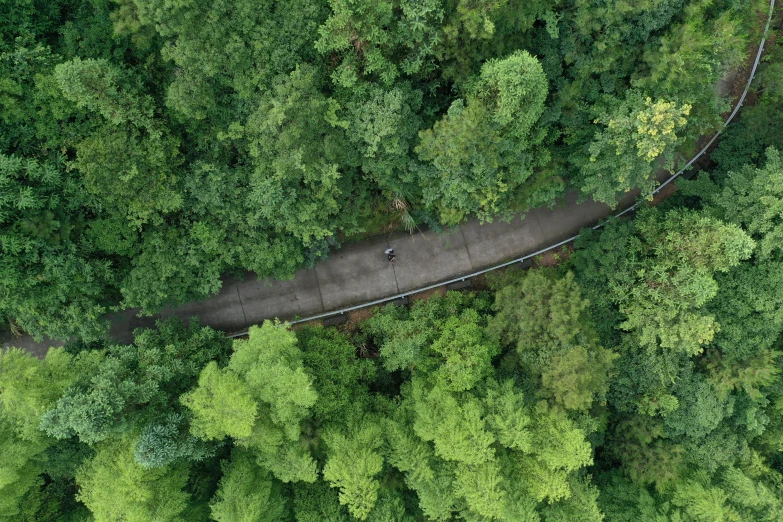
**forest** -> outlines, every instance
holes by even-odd
[[[485,221],[507,218],[531,208],[555,204],[568,189],[611,205],[632,188],[652,189],[657,167],[674,168],[702,136],[717,129],[732,100],[716,91],[716,81],[742,64],[759,36],[769,8],[765,0],[340,0],[211,0],[6,0],[0,6],[0,252],[0,329],[56,339],[102,340],[107,331],[106,313],[133,308],[146,315],[218,292],[222,275],[252,272],[259,277],[290,278],[298,268],[311,266],[341,244],[391,227],[440,229],[476,217]]]
[[[783,519],[783,91],[783,50],[773,30],[746,105],[695,178],[679,181],[672,196],[582,235],[556,266],[496,271],[479,290],[438,294],[410,305],[373,308],[366,318],[336,328],[267,321],[236,341],[208,327],[171,318],[136,332],[130,345],[108,339],[106,313],[135,307],[146,315],[217,292],[223,275],[253,271],[260,277],[287,278],[344,244],[390,227],[441,230],[474,218],[489,222],[558,202],[568,190],[615,207],[619,195],[654,188],[656,169],[674,170],[695,150],[699,137],[717,131],[735,95],[715,89],[724,74],[745,68],[766,20],[769,3],[749,0],[261,0],[7,0],[0,10],[0,329],[68,341],[41,360],[18,348],[0,351],[0,521],[129,522],[777,522]]]

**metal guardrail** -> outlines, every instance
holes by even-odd
[[[612,219],[616,219],[636,209],[648,198],[660,192],[663,188],[681,175],[693,165],[712,145],[737,114],[743,104],[755,75],[766,41],[766,35],[769,29],[775,8],[775,0],[770,0],[769,14],[749,78],[739,99],[733,110],[721,127],[698,153],[693,157],[677,172],[644,197],[637,200],[634,204],[622,211],[603,220],[598,224],[592,227],[593,230],[603,227],[606,222]],[[502,268],[527,261],[543,253],[566,244],[577,239],[580,233],[559,242],[516,259],[465,275],[417,289],[353,306],[304,318],[291,321],[287,321],[282,324],[296,324],[341,315],[352,311],[401,299],[411,295],[455,283]],[[226,336],[233,338],[248,335],[248,331]]]

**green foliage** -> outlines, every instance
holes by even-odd
[[[416,379],[412,384],[412,400],[414,411],[414,421],[413,428],[416,434],[423,440],[432,442],[437,456],[445,460],[459,462],[471,465],[479,465],[492,459],[495,453],[491,447],[496,438],[485,428],[482,405],[477,399],[458,401],[457,397],[438,387],[427,390],[426,385]]]
[[[169,412],[177,412],[175,399],[195,384],[200,368],[212,359],[225,357],[228,342],[220,333],[208,328],[200,328],[196,320],[186,327],[178,318],[158,322],[158,329],[136,330],[133,345],[113,345],[106,348],[106,355],[94,372],[83,375],[61,397],[54,408],[44,414],[41,426],[49,435],[62,439],[77,436],[83,443],[92,444],[123,434],[164,419]],[[139,407],[146,407],[146,415],[138,415]]]
[[[105,330],[99,318],[115,306],[153,313],[218,292],[224,273],[251,271],[262,277],[288,278],[326,255],[338,238],[368,233],[368,214],[393,202],[404,226],[456,224],[474,216],[487,221],[553,202],[569,184],[612,204],[617,191],[651,186],[651,155],[670,157],[689,148],[695,136],[710,131],[727,103],[713,89],[720,75],[739,63],[754,16],[750,3],[667,0],[588,2],[513,2],[506,0],[332,0],[172,2],[145,0],[24,0],[0,7],[3,42],[0,46],[0,154],[64,171],[63,182],[42,190],[60,204],[9,220],[34,219],[38,230],[58,231],[63,241],[53,250],[0,247],[13,268],[7,295],[22,296],[0,309],[1,321],[41,337],[99,339]],[[773,89],[766,89],[764,119],[777,115]],[[761,73],[763,88],[776,84],[774,64]],[[753,129],[772,145],[771,124]],[[687,107],[692,107],[686,126],[680,125]],[[759,152],[759,146],[741,143],[736,146]]]
[[[771,148],[766,151],[766,162],[764,167],[757,169],[751,166],[746,166],[738,170],[728,173],[722,189],[714,189],[715,193],[708,201],[722,219],[741,225],[758,242],[757,255],[763,260],[778,257],[783,233],[783,193],[780,188],[783,177],[783,160],[776,149]],[[708,194],[714,191],[709,186],[700,188]]]
[[[686,103],[678,107],[676,103],[663,100],[652,101],[650,97],[644,97],[640,91],[628,91],[625,99],[616,107],[598,117],[594,122],[606,126],[597,131],[589,147],[589,158],[580,165],[581,193],[615,207],[617,194],[627,192],[636,187],[640,188],[644,195],[651,193],[656,184],[655,173],[662,159],[663,169],[672,170],[675,149],[682,140],[675,133],[686,125],[691,106]]]
[[[347,88],[354,87],[360,78],[376,78],[389,87],[401,75],[425,75],[433,70],[432,58],[436,51],[439,40],[438,27],[444,14],[440,1],[430,0],[422,2],[403,1],[329,0],[329,6],[332,13],[319,29],[319,38],[315,44],[317,50],[324,55],[334,53],[341,58],[332,75],[335,85]]]
[[[240,378],[232,372],[221,370],[215,362],[211,362],[201,371],[197,388],[182,397],[181,401],[192,413],[191,433],[203,439],[221,439],[227,436],[242,439],[249,437],[256,419],[258,406]]]
[[[732,0],[609,0],[602,2],[481,0],[287,1],[26,0],[0,3],[0,321],[9,329],[77,341],[39,361],[12,349],[0,354],[0,520],[270,520],[306,522],[462,520],[466,522],[689,521],[773,522],[782,518],[783,387],[781,379],[780,157],[769,145],[780,146],[780,46],[772,44],[758,75],[757,106],[723,134],[716,173],[689,184],[659,210],[642,209],[636,218],[587,233],[563,268],[510,275],[493,293],[457,293],[378,310],[355,331],[265,324],[232,346],[219,332],[169,321],[138,332],[128,347],[103,341],[105,312],[137,306],[146,314],[219,291],[223,274],[245,272],[284,279],[325,256],[336,239],[367,232],[370,214],[390,204],[409,226],[455,224],[475,216],[485,221],[551,202],[567,187],[609,204],[627,190],[653,188],[653,167],[669,168],[717,123],[728,102],[714,89],[718,79],[741,62],[761,6]]]
[[[15,520],[25,509],[25,499],[43,486],[42,474],[47,470],[47,450],[56,442],[38,429],[39,419],[42,414],[54,405],[58,398],[81,373],[91,371],[100,360],[100,354],[85,354],[74,357],[59,349],[51,349],[44,360],[37,359],[19,349],[8,349],[0,353],[0,447],[3,457],[0,467],[0,520]]]
[[[339,489],[339,503],[348,506],[349,513],[359,520],[366,520],[377,503],[380,486],[376,476],[382,471],[384,460],[378,451],[383,441],[381,426],[372,419],[362,419],[352,428],[347,436],[337,431],[328,431],[323,435],[327,446],[328,458],[323,469],[323,477],[331,486]]]
[[[360,160],[362,172],[376,183],[381,190],[388,190],[398,193],[409,193],[418,194],[420,190],[410,169],[410,158],[417,135],[423,124],[419,112],[422,107],[422,93],[406,83],[389,90],[370,85],[363,89],[357,89],[346,107],[349,124],[347,131],[348,138],[357,149],[361,156]]]
[[[616,246],[599,240],[577,254],[576,264],[592,257],[602,266],[603,277],[612,299],[626,319],[617,326],[625,330],[637,332],[642,346],[683,351],[688,354],[698,353],[711,341],[719,327],[713,317],[704,307],[717,294],[717,284],[712,274],[727,271],[749,257],[754,245],[753,240],[738,227],[695,212],[673,211],[661,215],[653,211],[640,212],[632,227],[625,232],[633,235],[627,249],[618,260],[609,256],[599,259],[604,251],[615,250]]]
[[[145,469],[136,462],[132,443],[126,439],[119,439],[111,442],[103,443],[98,447],[96,455],[79,469],[76,479],[80,487],[77,498],[89,508],[96,522],[123,520],[139,522],[153,520],[184,521],[183,513],[188,503],[188,496],[183,490],[188,478],[186,465],[181,464],[171,467],[151,469]]]
[[[294,491],[294,510],[296,522],[347,522],[351,520],[346,508],[338,503],[338,494],[324,482],[319,481],[314,484],[303,484]]]
[[[177,140],[158,133],[146,133],[138,130],[106,126],[77,145],[77,157],[75,166],[82,175],[86,189],[101,198],[107,206],[109,211],[125,217],[137,227],[151,220],[160,221],[160,216],[178,210],[182,205],[182,197],[175,185],[177,181],[174,171],[179,162],[177,157],[179,144]]]
[[[348,125],[337,112],[342,108],[337,101],[320,94],[321,79],[317,70],[309,66],[300,66],[289,75],[278,77],[271,92],[260,99],[256,110],[250,116],[245,126],[237,129],[246,139],[250,160],[255,169],[250,178],[251,189],[249,200],[256,209],[256,216],[297,237],[307,246],[332,235],[336,227],[348,225],[340,211],[351,197],[352,176],[357,160],[355,152],[349,148],[344,130]]]
[[[300,63],[314,59],[313,43],[318,25],[326,16],[323,4],[306,0],[281,3],[273,2],[244,2],[218,1],[207,4],[179,2],[162,5],[149,0],[126,1],[127,9],[116,12],[115,30],[132,34],[135,38],[148,38],[147,32],[156,30],[164,42],[161,49],[163,57],[176,65],[178,71],[167,80],[166,105],[191,122],[199,132],[215,133],[198,125],[199,120],[219,122],[222,129],[236,116],[238,103],[247,102],[259,93],[275,75],[289,73]],[[230,70],[235,74],[223,74]]]
[[[223,476],[220,482],[220,486],[210,507],[212,518],[218,522],[271,522],[283,520],[288,509],[285,500],[281,493],[280,484],[269,476],[269,474],[256,465],[251,457],[247,452],[237,448],[232,453],[230,462],[224,463],[223,468]]]
[[[500,352],[499,348],[496,343],[489,339],[480,326],[481,320],[478,314],[474,310],[469,309],[459,317],[451,317],[446,320],[441,327],[440,337],[435,340],[430,349],[442,359],[441,365],[432,373],[433,378],[443,389],[456,392],[468,390],[472,388],[492,373],[491,359]]]
[[[433,169],[425,169],[421,180],[426,204],[436,207],[444,224],[457,224],[474,213],[484,220],[509,208],[510,202],[515,201],[524,193],[524,184],[533,174],[533,169],[544,165],[548,160],[546,153],[535,148],[544,136],[533,128],[543,112],[548,87],[546,78],[539,62],[525,50],[513,54],[502,60],[492,60],[486,63],[465,100],[454,101],[444,118],[435,123],[434,127],[420,133],[421,144],[415,149],[422,160],[432,163]],[[534,199],[537,194],[529,194],[527,198]]]
[[[697,112],[694,116],[702,130],[713,121],[722,102],[704,88],[704,80],[709,77],[713,83],[728,69],[739,65],[743,58],[743,43],[747,38],[747,33],[732,10],[710,13],[710,2],[690,2],[685,5],[682,19],[673,24],[668,32],[646,50],[644,58],[649,67],[647,74],[637,80],[636,84],[641,87],[653,86],[658,93],[692,103],[696,102]]]
[[[102,316],[107,310],[102,297],[114,280],[111,262],[94,254],[88,244],[85,249],[81,234],[87,216],[84,207],[86,202],[77,182],[50,162],[41,162],[16,156],[0,156],[0,250],[2,257],[0,268],[0,321],[15,324],[39,338],[45,335],[55,338],[66,338],[73,333],[88,341],[100,338],[108,328]]]
[[[143,467],[148,468],[163,467],[173,462],[183,460],[200,461],[214,454],[213,448],[203,443],[188,433],[187,420],[184,415],[176,413],[169,415],[161,421],[146,426],[141,433],[135,451],[136,460]]]
[[[776,129],[776,125],[783,117],[783,98],[779,86],[783,80],[783,67],[781,63],[783,49],[778,40],[765,45],[764,59],[759,65],[753,87],[759,98],[754,105],[745,107],[739,120],[735,119],[722,135],[719,144],[709,157],[717,163],[716,176],[722,176],[725,172],[741,170],[747,164],[759,164],[763,162],[766,150],[770,147],[774,147],[778,150],[783,150],[783,137]]]
[[[154,125],[152,121],[154,102],[149,96],[139,96],[129,84],[129,79],[125,77],[120,69],[104,60],[74,58],[72,61],[58,64],[53,71],[64,96],[78,106],[100,114],[110,123],[114,125],[129,123],[136,127],[149,129]]]
[[[317,400],[313,407],[313,412],[317,420],[324,421],[350,419],[354,413],[361,414],[369,408],[370,396],[365,388],[375,380],[377,375],[376,368],[371,360],[356,358],[356,349],[347,338],[334,329],[328,328],[306,327],[297,330],[296,334],[299,345],[302,350],[302,359],[307,372],[313,376],[313,387],[317,394]]]
[[[715,344],[719,347],[723,356],[728,358],[725,364],[731,365],[738,360],[752,359],[772,348],[783,327],[783,304],[780,300],[783,268],[778,261],[763,261],[756,264],[745,263],[725,274],[721,274],[716,278],[719,288],[715,299],[709,304],[709,308],[716,316],[722,327],[715,337]]]
[[[580,290],[571,273],[559,279],[552,270],[535,270],[523,275],[517,284],[511,284],[499,290],[496,294],[494,308],[497,313],[491,320],[489,328],[507,344],[515,343],[518,350],[523,352],[546,346],[568,344],[573,344],[577,336],[584,335],[582,331],[588,329],[582,324],[581,315],[589,305],[588,301],[581,298]]]
[[[431,346],[437,338],[443,322],[451,316],[459,316],[464,314],[465,322],[473,322],[480,326],[485,325],[485,316],[490,306],[486,296],[447,292],[444,297],[434,296],[428,300],[414,303],[409,312],[406,308],[391,306],[384,307],[375,315],[362,324],[363,331],[373,337],[380,350],[384,367],[389,370],[410,369],[421,368],[426,372],[435,365],[442,364],[444,352],[433,353]],[[495,351],[491,339],[485,338],[484,342],[489,349],[482,348],[485,357],[491,357]],[[449,377],[445,369],[441,372],[444,378]]]
[[[589,409],[595,398],[603,400],[607,392],[610,369],[617,355],[597,345],[598,341],[591,325],[585,314],[590,302],[581,298],[581,292],[571,272],[559,279],[553,271],[535,270],[526,274],[517,281],[497,291],[494,308],[497,312],[489,324],[489,330],[499,336],[507,344],[516,346],[520,361],[525,371],[540,378],[540,394],[568,409]]]
[[[178,149],[179,141],[171,137],[153,117],[154,100],[149,96],[137,93],[130,78],[105,60],[83,60],[77,58],[55,66],[54,75],[66,99],[75,103],[77,107],[99,113],[108,123],[77,145],[77,159],[75,166],[83,175],[86,189],[101,198],[111,211],[123,215],[137,225],[147,222],[158,213],[169,213],[178,209],[182,204],[182,197],[176,187],[177,179],[174,171],[181,162]]]
[[[226,368],[221,369],[214,363],[206,366],[199,378],[199,385],[181,399],[193,417],[191,432],[202,439],[218,439],[230,436],[239,444],[246,447],[262,467],[284,482],[298,481],[313,482],[315,478],[315,464],[305,448],[294,444],[301,437],[301,423],[309,414],[317,399],[317,394],[303,366],[301,352],[297,345],[295,334],[267,320],[262,327],[251,327],[249,340],[234,340],[234,352]]]

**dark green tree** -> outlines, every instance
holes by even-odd
[[[21,328],[39,338],[44,335],[54,338],[65,339],[74,334],[89,340],[100,338],[107,331],[107,324],[101,316],[108,311],[105,294],[116,278],[111,262],[100,257],[82,237],[87,215],[85,207],[87,199],[77,182],[54,165],[20,157],[0,155],[0,229],[2,233],[0,271],[0,315],[4,323]]]
[[[421,141],[416,150],[420,158],[431,165],[420,170],[420,182],[423,188],[425,204],[437,210],[444,224],[457,224],[473,213],[486,220],[499,213],[508,211],[513,205],[532,205],[545,203],[552,192],[536,185],[534,171],[550,160],[546,151],[537,147],[545,133],[535,125],[543,112],[548,89],[547,80],[539,62],[526,51],[519,51],[501,60],[487,61],[465,98],[453,102],[447,114],[430,129],[420,132]]]
[[[553,271],[535,270],[497,290],[494,308],[498,313],[490,320],[489,329],[509,345],[515,346],[522,366],[526,372],[540,379],[539,395],[571,410],[588,410],[595,400],[604,403],[613,362],[618,355],[598,345],[598,339],[585,313],[590,303],[581,297],[581,291],[570,271],[560,279]]]

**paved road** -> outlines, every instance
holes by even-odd
[[[348,244],[332,252],[328,258],[311,269],[299,270],[292,281],[258,280],[251,272],[242,279],[225,278],[220,293],[207,299],[164,311],[160,316],[198,317],[202,324],[229,332],[239,331],[270,318],[291,319],[296,316],[306,317],[410,291],[523,256],[574,235],[580,228],[592,225],[612,213],[608,206],[591,202],[576,204],[576,193],[570,193],[563,204],[552,209],[534,209],[521,218],[517,216],[509,223],[498,221],[481,225],[476,219],[452,230],[439,234],[427,231],[410,234],[399,232]],[[112,316],[111,337],[124,342],[131,342],[133,328],[153,325],[156,318],[136,318],[137,310],[128,310]],[[27,336],[16,340],[4,339],[4,346],[13,345],[27,349],[40,356],[44,355],[49,346],[61,344],[46,340],[39,344]],[[393,266],[387,260],[383,250],[392,247],[398,256]],[[619,206],[628,205],[632,198],[630,194]]]

